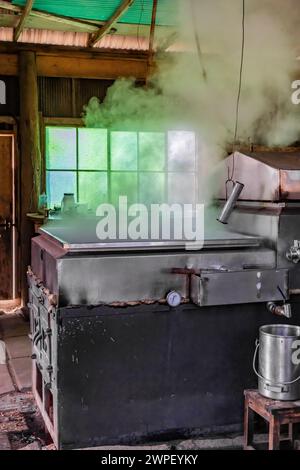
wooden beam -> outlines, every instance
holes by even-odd
[[[30,263],[30,252],[31,238],[33,234],[33,224],[27,219],[26,214],[29,212],[35,212],[37,209],[41,183],[41,161],[38,104],[38,91],[36,61],[35,52],[23,51],[20,54],[19,66],[20,72],[20,127],[21,149],[21,186],[21,209],[20,213],[21,225],[20,235],[21,239],[21,283],[22,299],[25,303],[27,299],[27,288],[26,273],[27,267]]]
[[[16,54],[8,54],[4,53],[6,54],[0,54],[0,67],[1,75],[5,75],[14,76],[18,75],[18,55]]]
[[[0,121],[1,125],[3,123],[11,125],[14,125],[16,123],[15,118],[14,118],[10,116],[0,116]],[[3,131],[0,132],[3,133]],[[12,132],[10,131],[9,131],[10,133]]]
[[[80,118],[65,118],[47,117],[43,117],[44,124],[45,126],[49,125],[56,126],[69,126],[84,127],[84,123],[82,119]]]
[[[44,55],[37,55],[37,69],[38,75],[48,77],[62,77],[79,78],[102,79],[114,80],[121,77],[131,77],[133,76],[138,79],[145,79],[147,72],[147,60],[125,59],[93,58],[93,59],[78,57],[71,57]]]
[[[18,60],[20,52],[32,51],[36,51],[37,71],[38,76],[104,79],[109,79],[113,80],[122,76],[126,77],[130,77],[134,76],[138,79],[144,80],[147,76],[148,52],[144,51],[129,51],[117,50],[111,51],[94,49],[67,47],[61,46],[15,43],[0,43],[0,70],[2,75],[7,75],[16,76],[19,72]]]
[[[26,3],[22,12],[21,17],[17,26],[14,31],[14,36],[13,34],[14,41],[18,41],[19,38],[24,28],[25,24],[26,21],[29,16],[33,6],[34,0],[26,0]]]
[[[50,20],[57,23],[70,26],[76,27],[76,30],[91,33],[96,32],[99,28],[99,22],[94,23],[90,21],[85,21],[62,16],[48,13],[37,10],[31,10],[29,17],[33,17],[42,20]],[[0,8],[6,10],[14,12],[21,15],[23,10],[21,7],[11,4],[4,0],[0,0]]]
[[[108,21],[95,33],[90,35],[88,42],[88,47],[93,47],[103,36],[109,32],[114,23],[118,21],[121,16],[125,13],[132,4],[134,0],[122,0],[122,2],[120,5],[115,11]]]
[[[61,55],[37,54],[37,73],[39,76],[54,77],[104,79],[114,80],[121,77],[130,77],[134,76],[138,79],[145,79],[147,74],[147,58],[140,59],[138,58],[116,58],[104,57],[92,58],[73,55],[72,57]],[[0,54],[0,65],[1,75],[17,76],[19,72],[18,62],[18,58],[17,54]]]

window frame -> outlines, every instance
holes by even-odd
[[[112,180],[111,176],[115,173],[131,173],[137,175],[137,185],[136,189],[137,197],[136,203],[146,203],[140,200],[140,174],[157,174],[164,175],[164,202],[169,202],[169,175],[179,175],[183,173],[190,175],[194,175],[194,204],[198,203],[199,195],[199,159],[197,158],[199,154],[199,140],[196,132],[191,129],[176,129],[160,130],[156,129],[138,130],[128,130],[116,128],[110,129],[99,128],[107,131],[107,170],[79,169],[79,145],[78,130],[86,128],[81,120],[73,119],[68,120],[62,119],[49,118],[44,121],[43,130],[43,144],[45,189],[47,194],[47,173],[52,171],[61,172],[76,172],[76,191],[75,198],[77,202],[80,201],[79,186],[79,177],[80,173],[103,173],[107,174],[107,202],[111,204],[113,199],[112,190]],[[47,127],[66,128],[76,129],[76,168],[72,169],[65,169],[47,168],[47,149],[46,132]],[[189,171],[176,170],[169,170],[168,145],[169,132],[173,131],[184,132],[193,132],[195,137],[195,162],[194,169]],[[137,134],[137,168],[133,170],[113,170],[111,162],[111,134],[114,132],[132,132]],[[140,164],[139,151],[140,147],[139,145],[140,133],[163,133],[165,137],[165,164],[163,170],[140,170]]]

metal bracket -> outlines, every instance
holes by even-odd
[[[288,251],[286,253],[286,257],[287,259],[295,264],[297,264],[300,260],[300,240],[294,240],[294,245],[290,247]]]
[[[283,316],[290,319],[292,316],[291,304],[287,303],[284,303],[284,304],[280,306],[273,302],[268,302],[267,305],[268,310],[273,314],[275,314],[279,316]]]

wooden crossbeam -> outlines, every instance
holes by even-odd
[[[119,7],[118,7],[109,19],[97,32],[90,35],[88,42],[88,47],[92,47],[98,42],[108,33],[111,28],[128,9],[132,4],[133,4],[134,0],[123,0]]]
[[[17,26],[14,30],[14,41],[18,41],[19,38],[24,28],[26,21],[29,16],[33,6],[34,0],[27,0],[21,15],[19,22]]]
[[[47,20],[66,25],[75,27],[75,28],[84,32],[92,33],[97,31],[99,27],[98,21],[94,23],[90,21],[85,21],[48,13],[33,9],[31,11],[29,16],[42,20]],[[12,11],[22,16],[23,9],[20,7],[4,0],[0,0],[0,8],[5,10]]]

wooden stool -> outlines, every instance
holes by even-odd
[[[294,424],[300,423],[300,401],[290,402],[278,401],[263,397],[257,390],[248,390],[244,391],[245,399],[244,432],[244,450],[256,450],[253,443],[254,433],[254,414],[256,413],[265,419],[269,424],[269,439],[268,450],[279,450],[281,441],[288,440],[293,448],[295,439],[294,430]],[[289,433],[287,439],[280,439],[281,425],[285,424],[288,424]]]

